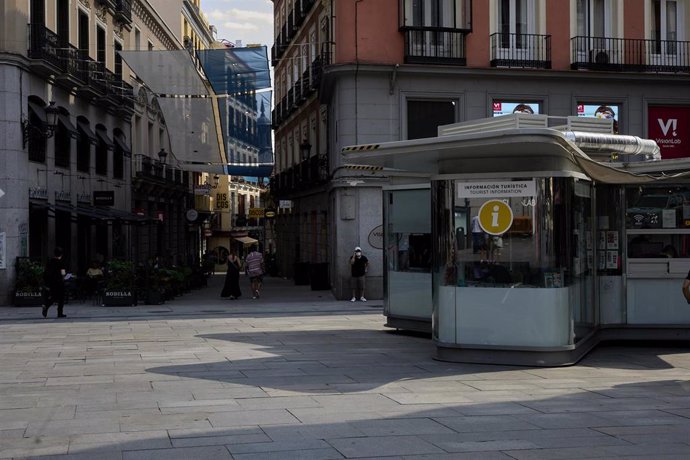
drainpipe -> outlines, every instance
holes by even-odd
[[[640,156],[643,161],[656,161],[661,159],[660,149],[655,141],[630,135],[625,135],[569,131],[564,131],[565,138],[580,148],[589,152],[593,151],[608,154],[614,152],[621,154]]]

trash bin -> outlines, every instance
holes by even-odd
[[[330,290],[330,285],[328,269],[328,263],[314,263],[310,265],[311,290]]]
[[[294,281],[295,285],[307,285],[310,283],[309,274],[310,274],[309,267],[310,264],[305,262],[298,262],[294,264]]]

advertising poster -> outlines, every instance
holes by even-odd
[[[660,147],[662,159],[690,157],[690,107],[668,106],[650,106],[648,110],[648,137],[656,142]]]
[[[540,103],[535,101],[527,102],[517,102],[495,101],[492,103],[493,116],[505,115],[515,113],[523,113],[540,114]]]
[[[590,117],[602,119],[613,119],[613,127],[614,133],[618,133],[618,115],[620,108],[618,105],[612,104],[577,104],[577,117]]]
[[[0,232],[0,269],[6,269],[6,233],[4,232]]]
[[[606,245],[607,249],[617,249],[619,248],[619,244],[618,231],[607,231],[606,234]]]

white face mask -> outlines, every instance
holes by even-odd
[[[356,251],[355,254],[355,256],[359,258],[360,256],[361,258],[362,253],[358,251]]]

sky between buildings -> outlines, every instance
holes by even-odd
[[[267,45],[269,50],[273,43],[273,2],[269,0],[202,0],[201,7],[207,16],[210,24],[215,25],[218,31],[217,39],[225,39],[234,43],[240,40],[243,46],[250,44],[256,44]]]

